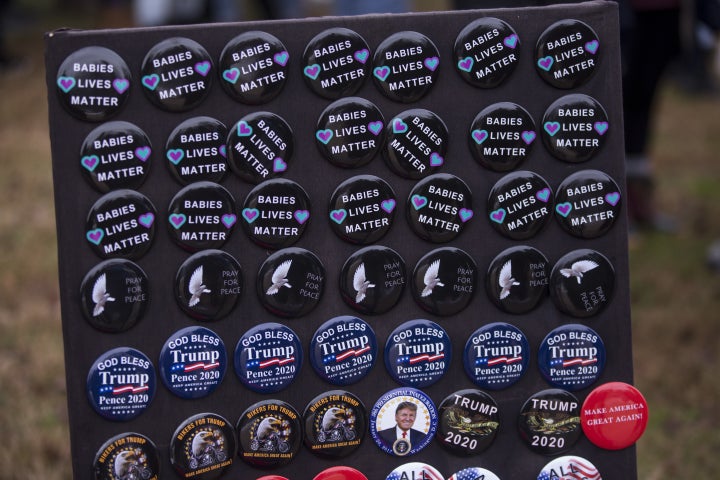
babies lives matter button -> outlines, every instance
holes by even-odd
[[[482,166],[491,170],[500,172],[512,170],[529,157],[531,151],[536,139],[535,124],[528,112],[522,106],[509,102],[501,102],[485,108],[476,116],[471,125],[468,142],[472,155]]]
[[[567,89],[575,88],[587,82],[597,68],[599,56],[600,42],[595,32],[586,24],[577,20],[569,19],[556,22],[547,28],[540,36],[537,42],[535,53],[535,60],[536,70],[542,79],[556,88]]]
[[[445,157],[448,146],[448,131],[444,122],[434,113],[425,109],[411,109],[398,114],[391,120],[386,128],[387,134],[383,155],[388,166],[395,173],[405,178],[414,179],[421,179],[437,171],[445,162]]]
[[[563,229],[574,236],[582,238],[596,238],[608,232],[618,218],[622,204],[620,190],[616,182],[606,173],[596,170],[582,170],[570,175],[561,183],[556,192],[555,205],[556,218]]]
[[[412,231],[421,238],[436,243],[448,242],[456,238],[463,230],[466,224],[474,215],[472,208],[472,194],[467,184],[459,178],[451,174],[438,173],[425,178],[417,183],[410,193],[407,202],[407,217]]]
[[[380,178],[372,175],[359,175],[346,180],[337,187],[330,198],[329,211],[330,226],[335,234],[347,242],[358,244],[368,244],[373,243],[382,238],[390,229],[394,220],[397,203],[395,193],[389,184]]]
[[[561,160],[572,163],[584,162],[592,158],[602,147],[607,139],[610,126],[608,120],[607,114],[601,104],[593,98],[583,94],[571,94],[557,100],[549,106],[544,115],[542,122],[543,128],[541,132],[544,145],[553,156]]]
[[[227,129],[224,124],[214,118],[206,117],[195,117],[184,121],[173,130],[168,139],[165,148],[165,156],[168,168],[171,173],[181,184],[186,185],[193,182],[202,181],[220,182],[227,172],[227,151],[225,141],[227,137]]]
[[[520,40],[514,29],[508,23],[496,18],[486,17],[475,20],[469,24],[459,33],[454,45],[454,52],[457,71],[464,80],[475,87],[484,88],[492,88],[501,84],[514,70],[519,60]]]

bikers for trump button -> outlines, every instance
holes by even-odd
[[[196,478],[202,480],[212,480],[220,477],[232,466],[236,450],[236,436],[232,425],[223,417],[214,413],[202,413],[186,419],[176,429],[170,443],[170,462],[178,474],[183,478]]]
[[[159,455],[155,444],[146,436],[133,432],[127,432],[115,436],[106,441],[97,452],[93,466],[94,480],[112,480],[129,479],[158,480],[161,472]]]
[[[240,417],[236,426],[239,444],[238,454],[243,461],[255,467],[267,468],[285,465],[293,460],[301,448],[303,435],[301,417],[291,404],[279,400],[272,399],[258,402],[247,408]]]
[[[364,437],[367,427],[367,413],[363,404],[356,396],[349,392],[341,390],[333,390],[321,394],[314,398],[307,406],[303,415],[304,419],[305,444],[313,453],[321,456],[337,458],[347,456],[358,449]]]

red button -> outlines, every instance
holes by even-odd
[[[609,450],[619,450],[633,445],[642,435],[647,425],[648,419],[648,408],[647,403],[642,394],[634,387],[628,384],[620,382],[610,382],[596,388],[587,397],[582,407],[581,416],[581,423],[583,431],[588,439],[597,446]]]
[[[338,466],[329,468],[319,473],[313,480],[368,480],[367,477],[360,472],[350,467],[342,466]]]
[[[285,477],[280,476],[276,475],[268,475],[270,476],[265,476],[257,478],[256,480],[290,480]]]

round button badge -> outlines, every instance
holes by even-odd
[[[186,186],[173,197],[168,208],[168,222],[167,226],[170,237],[174,242],[184,249],[193,252],[208,249],[219,248],[227,242],[237,222],[235,200],[227,189],[213,182],[201,181]]]
[[[319,150],[328,161],[334,165],[343,168],[356,168],[367,164],[374,158],[384,141],[384,118],[380,110],[370,101],[357,97],[341,98],[332,103],[323,111],[318,119],[315,135],[316,144]]]
[[[634,444],[642,435],[646,428],[648,420],[648,405],[642,394],[634,386],[621,382],[610,382],[595,388],[585,399],[580,417],[582,428],[588,440],[598,447],[609,450],[618,450],[626,448]]]
[[[522,314],[535,309],[548,294],[548,281],[550,277],[550,266],[545,256],[535,248],[527,246],[517,246],[508,248],[499,254],[490,264],[486,278],[485,286],[489,298],[500,310],[514,314]]]
[[[568,253],[558,260],[553,269],[550,276],[550,296],[557,308],[568,315],[580,318],[585,318],[598,314],[611,300],[614,288],[615,274],[613,266],[605,256],[596,251],[588,249],[580,249]]]
[[[345,466],[335,466],[324,470],[314,477],[313,480],[369,480],[366,476],[354,468]]]
[[[425,178],[417,183],[410,193],[407,202],[407,217],[412,231],[422,239],[435,243],[444,243],[455,239],[463,230],[468,221],[475,215],[472,209],[472,194],[466,183],[456,176],[442,173],[437,173]]]
[[[245,332],[236,345],[234,356],[234,366],[236,374],[243,385],[253,391],[259,393],[274,393],[282,390],[289,386],[296,378],[302,365],[303,357],[302,346],[298,335],[290,328],[282,324],[269,322],[258,325]]]
[[[266,468],[282,466],[291,462],[300,450],[303,436],[301,418],[293,406],[283,401],[270,399],[256,403],[247,408],[240,417],[236,426],[239,439],[239,449],[238,454],[242,460],[252,466]]]
[[[373,367],[377,358],[377,343],[375,334],[371,326],[361,319],[351,316],[339,316],[324,322],[315,332],[310,343],[310,359],[312,367],[320,377],[331,384],[344,386],[356,383],[365,377]]]
[[[471,85],[480,88],[493,88],[498,86],[506,80],[514,70],[518,62],[521,43],[518,35],[510,25],[499,19],[491,17],[485,17],[473,21],[461,31],[455,41],[453,52],[457,70],[461,77]]]
[[[394,173],[408,179],[421,179],[437,171],[445,162],[445,158],[448,146],[448,131],[444,122],[434,113],[425,109],[412,109],[397,114],[388,124],[386,128],[386,140],[383,155],[388,166]]]
[[[576,456],[564,456],[555,459],[546,464],[538,475],[537,480],[557,479],[574,478],[584,478],[596,480],[602,480],[601,474],[591,462],[584,458]]]
[[[448,316],[458,313],[468,306],[474,295],[477,283],[477,267],[472,257],[462,250],[452,247],[442,247],[428,253],[420,259],[413,270],[411,290],[415,301],[420,307],[429,312],[437,315]]]
[[[373,79],[376,86],[387,98],[398,102],[411,103],[421,99],[429,92],[436,81],[439,73],[440,60],[438,50],[431,40],[420,33],[412,31],[404,31],[393,34],[385,39],[377,48],[373,58]]]
[[[592,97],[582,94],[571,94],[560,98],[550,105],[544,114],[542,122],[543,128],[541,132],[543,142],[547,150],[555,157],[563,161],[571,163],[579,163],[591,159],[603,146],[607,140],[609,130],[609,126],[607,114],[601,104]]]
[[[278,316],[288,318],[296,318],[310,313],[317,305],[322,297],[325,283],[325,269],[319,258],[313,253],[302,248],[290,247],[276,252],[268,257],[260,267],[256,280],[256,290],[261,304],[271,313]]]
[[[545,225],[552,216],[553,208],[553,194],[547,182],[538,174],[528,171],[515,171],[501,178],[493,187],[488,195],[487,210],[491,226],[502,235],[513,240],[524,240],[534,237]]]
[[[437,428],[438,414],[433,402],[423,391],[409,387],[403,387],[388,391],[377,400],[370,413],[370,433],[377,446],[384,452],[390,455],[403,457],[417,453],[428,445],[432,440]]]
[[[442,446],[454,453],[464,456],[470,456],[479,454],[489,448],[496,436],[500,426],[500,416],[497,404],[491,396],[479,390],[467,389],[455,392],[444,399],[438,407],[439,421],[436,437]]]
[[[154,397],[156,388],[156,376],[154,366],[148,357],[138,350],[127,347],[119,347],[108,351],[97,358],[93,363],[88,373],[86,387],[88,398],[93,409],[101,416],[106,419],[116,421],[127,421],[135,418],[141,414],[148,408]]]
[[[405,288],[406,278],[405,262],[396,251],[384,246],[369,246],[355,252],[345,262],[340,273],[339,286],[342,299],[349,306],[362,314],[379,314],[387,312],[395,306],[399,301]]]
[[[213,413],[201,413],[185,420],[177,427],[170,442],[170,461],[178,474],[183,478],[196,478],[200,480],[210,480],[218,478],[232,467],[236,450],[236,440],[234,427],[223,417]]]
[[[450,476],[447,480],[500,480],[499,477],[492,472],[484,468],[476,467],[470,467],[461,470],[457,472]]]
[[[185,120],[174,129],[167,140],[165,147],[165,156],[170,173],[184,186],[194,182],[207,181],[218,183],[224,178],[228,170],[227,161],[227,150],[225,142],[227,135],[227,129],[224,124],[214,118],[206,117],[196,117]]]
[[[69,55],[59,67],[56,77],[57,94],[63,107],[71,114],[81,120],[95,122],[105,121],[118,113],[126,102],[130,94],[132,77],[126,62],[115,52],[107,48],[96,46],[90,46],[78,50]]]
[[[518,418],[518,426],[521,437],[529,448],[536,453],[547,455],[554,455],[562,453],[572,448],[578,441],[582,433],[580,425],[580,404],[578,400],[572,393],[559,389],[547,389],[534,394],[524,403]]]
[[[230,40],[220,55],[219,70],[222,79],[220,83],[229,96],[238,101],[247,104],[256,105],[266,103],[275,98],[282,90],[288,78],[290,56],[282,42],[274,36],[268,33],[260,31],[247,31]]]
[[[446,331],[438,324],[429,320],[419,319],[407,321],[399,326],[389,334],[385,346],[384,359],[386,368],[389,374],[394,380],[402,385],[420,388],[429,386],[440,380],[448,370],[452,359],[452,344]]]
[[[355,94],[363,84],[370,69],[370,53],[368,45],[362,37],[355,32],[346,28],[337,27],[326,30],[315,36],[307,45],[303,54],[303,79],[313,92],[324,98],[331,99],[337,99]]]
[[[95,328],[104,332],[117,333],[129,330],[143,317],[149,300],[149,284],[147,276],[141,268],[131,261],[119,259],[111,259],[102,262],[89,271],[83,279],[81,286],[81,308],[86,319]]]
[[[526,337],[522,331],[512,325],[500,322],[496,322],[480,327],[469,337],[464,349],[463,362],[466,373],[472,382],[480,387],[491,390],[502,390],[518,382],[527,370],[530,354],[529,344]]]
[[[97,453],[93,464],[94,480],[114,480],[135,478],[149,480],[158,480],[161,472],[159,455],[156,446],[147,436],[134,432],[127,432],[115,436],[106,441],[100,448]]]
[[[215,332],[203,327],[187,327],[172,334],[165,343],[160,353],[159,364],[160,377],[167,388],[174,394],[182,398],[193,399],[205,397],[214,391],[223,380],[227,365],[227,355],[223,341]]]
[[[332,231],[340,238],[350,243],[366,245],[380,240],[390,229],[394,220],[397,203],[395,193],[389,184],[379,177],[368,175],[358,175],[344,181],[334,190],[329,203],[329,218]]]
[[[354,394],[341,390],[333,390],[321,394],[314,398],[307,406],[303,416],[305,433],[304,437],[305,445],[315,454],[326,457],[338,458],[347,456],[358,449],[364,437],[367,427],[367,414],[363,403]]]
[[[605,365],[606,357],[606,351],[603,341],[595,331],[588,327],[578,324],[568,324],[557,328],[550,332],[541,343],[538,352],[538,363],[540,371],[546,381],[554,387],[572,391],[582,390],[596,382],[602,373]]]
[[[581,238],[595,238],[607,233],[620,215],[620,210],[622,206],[620,189],[615,181],[606,173],[596,170],[582,170],[572,174],[565,179],[558,188],[555,197],[555,217],[564,230],[574,236]]]
[[[150,248],[154,239],[156,211],[154,206],[143,194],[130,190],[123,189],[111,192],[98,199],[89,211],[86,221],[86,230],[85,237],[92,251],[102,258],[125,258],[134,260],[143,256]]]
[[[89,133],[81,146],[80,155],[80,164],[83,177],[97,190],[103,193],[122,188],[136,189],[143,184],[148,174],[152,158],[152,148],[150,140],[142,130],[133,124],[122,121],[113,121],[102,124]]]
[[[259,184],[249,192],[245,199],[241,213],[242,219],[241,223],[244,231],[252,241],[261,247],[274,250],[291,246],[300,239],[306,228],[311,215],[310,208],[310,200],[305,190],[298,184],[290,180],[282,179],[272,179]]]
[[[598,67],[600,44],[598,37],[591,27],[578,20],[568,19],[559,21],[549,26],[539,37],[535,49],[535,64],[537,72],[543,80],[554,87],[562,89],[572,89],[586,83]]]
[[[191,317],[200,321],[211,321],[219,319],[229,314],[235,306],[242,291],[243,283],[241,266],[231,255],[226,252],[219,250],[208,249],[196,253],[185,260],[178,270],[175,279],[175,299],[182,310]]]
[[[395,468],[386,478],[386,480],[407,479],[429,479],[433,480],[437,479],[440,480],[443,478],[441,473],[434,467],[428,464],[419,462],[410,462]]]
[[[509,102],[501,102],[487,107],[477,114],[471,125],[468,141],[469,148],[476,161],[486,168],[498,172],[503,172],[515,169],[518,165],[528,158],[536,139],[535,125],[531,116],[522,106]]]
[[[174,112],[183,112],[198,106],[206,97],[211,89],[214,77],[212,59],[204,47],[195,41],[187,38],[173,37],[162,41],[154,46],[145,56],[141,69],[141,82],[147,98],[157,107],[164,110]]]
[[[269,112],[256,112],[247,115],[237,122],[228,135],[227,142],[228,161],[232,171],[244,181],[252,184],[256,184],[282,174],[287,170],[294,150],[294,143],[292,130],[285,120],[276,114]]]

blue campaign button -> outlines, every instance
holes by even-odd
[[[499,480],[499,477],[492,472],[486,469],[478,467],[470,467],[461,470],[455,473],[447,479],[450,480]]]
[[[411,387],[402,387],[386,392],[375,402],[370,414],[370,433],[377,446],[387,454],[401,457],[415,454],[427,446],[431,441],[437,429],[438,417],[437,409],[429,396],[422,391]]]
[[[273,393],[284,389],[294,381],[301,367],[303,358],[302,346],[298,335],[290,328],[278,323],[269,322],[255,326],[247,331],[238,341],[234,354],[234,365],[236,374],[243,385],[255,392],[262,393]]]
[[[322,324],[313,335],[310,345],[310,359],[312,367],[319,376],[328,382],[337,385],[349,385],[357,382],[366,376],[374,365],[377,358],[377,343],[374,331],[366,322],[359,318],[351,316],[340,316],[331,319]]]
[[[499,322],[486,325],[476,330],[468,339],[465,346],[463,361],[466,374],[474,383],[482,388],[493,390],[500,390],[508,387],[518,382],[527,369],[529,358],[529,344],[523,332],[516,327],[506,323]]]
[[[396,328],[388,337],[385,347],[385,365],[388,372],[393,379],[403,385],[417,387],[425,387],[431,385],[440,380],[450,366],[452,355],[452,344],[446,331],[439,325],[429,320],[419,319],[405,322]]]
[[[90,369],[87,377],[86,388],[90,404],[97,413],[108,420],[121,421],[128,421],[142,414],[153,400],[156,388],[156,376],[154,366],[148,357],[138,350],[127,347],[119,347],[108,351],[97,358]]]
[[[577,391],[585,388],[596,382],[603,371],[606,359],[606,350],[602,339],[595,331],[588,327],[580,324],[567,324],[550,331],[541,344],[538,351],[538,365],[541,373],[548,383],[555,387],[571,391]]]
[[[223,342],[219,336],[211,330],[204,327],[188,327],[176,332],[167,339],[160,353],[159,368],[161,378],[166,387],[174,394],[182,398],[194,399],[206,396],[213,392],[223,380],[227,364],[227,353]]]

